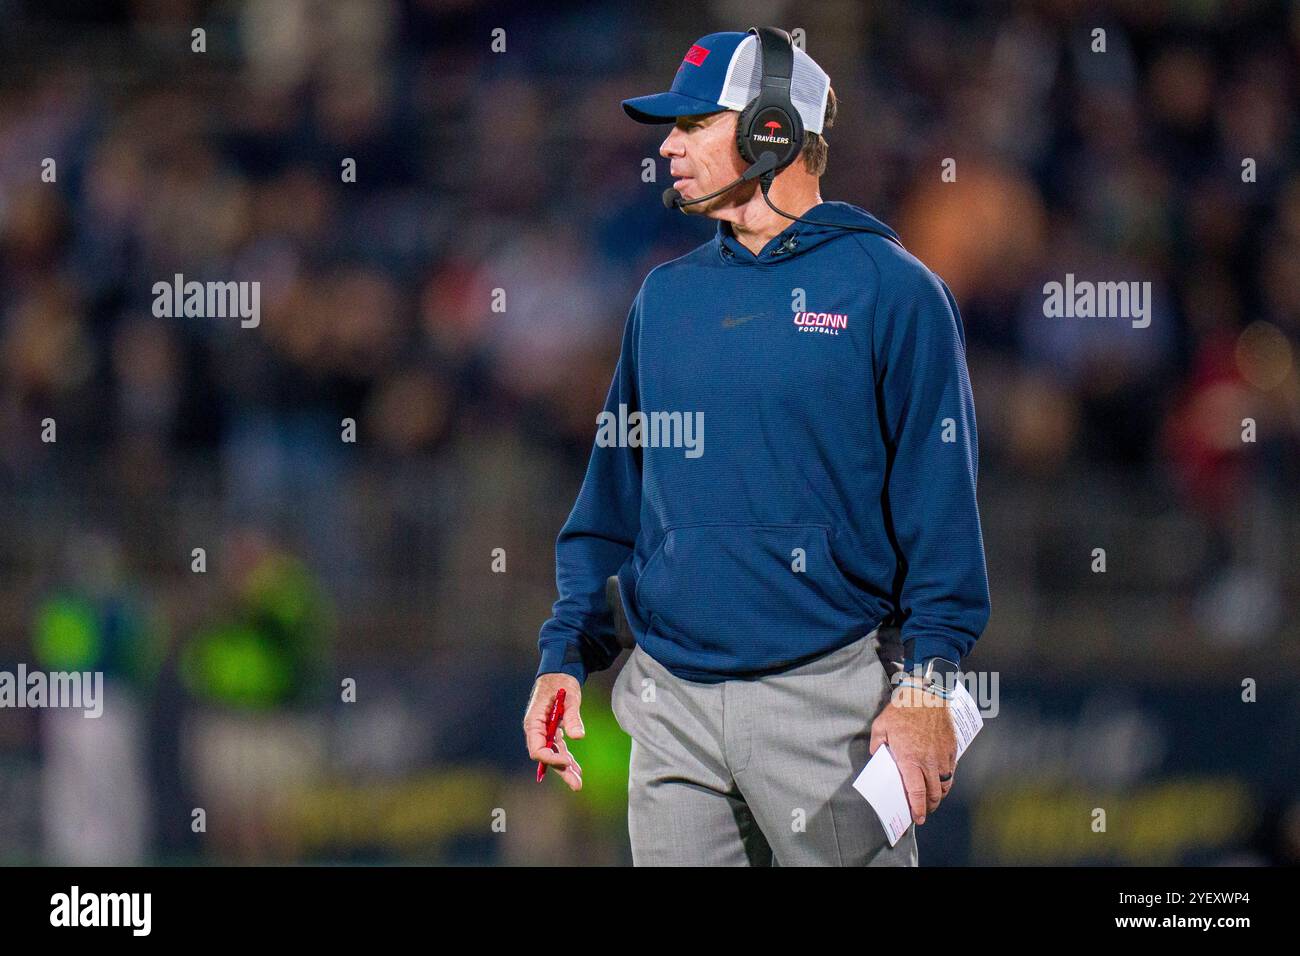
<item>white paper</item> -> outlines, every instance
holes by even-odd
[[[852,784],[872,806],[887,834],[891,847],[897,844],[911,823],[911,816],[900,772],[887,745],[881,745]]]
[[[900,771],[887,745],[881,745],[852,785],[866,798],[878,816],[890,842],[891,847],[896,845],[911,824],[911,814]],[[963,684],[959,682],[955,684],[947,709],[952,720],[956,739],[958,761],[982,727],[983,721],[976,704]]]
[[[971,742],[982,728],[983,722],[978,706],[962,682],[957,682],[954,687],[948,710],[953,722],[957,745],[957,760],[959,760]]]

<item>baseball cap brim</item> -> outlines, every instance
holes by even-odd
[[[646,124],[660,124],[674,121],[677,117],[687,115],[700,115],[721,112],[728,108],[717,103],[675,92],[671,91],[632,98],[622,101],[622,106],[629,117],[638,122]]]

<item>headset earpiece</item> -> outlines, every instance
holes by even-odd
[[[768,182],[782,169],[794,162],[802,150],[804,134],[801,118],[792,103],[790,93],[794,55],[792,42],[785,31],[769,27],[757,27],[747,31],[758,36],[761,73],[760,92],[741,112],[736,129],[738,151],[745,161],[754,164],[764,152],[773,152],[777,159],[774,170],[762,178]]]

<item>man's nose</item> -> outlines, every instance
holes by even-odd
[[[661,156],[665,158],[670,158],[684,155],[683,145],[680,134],[680,130],[674,127],[662,143],[659,151]]]

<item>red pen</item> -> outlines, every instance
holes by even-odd
[[[555,743],[555,736],[561,719],[564,713],[564,701],[566,693],[565,688],[559,688],[546,723],[546,737],[545,746],[559,754],[559,750]],[[536,781],[540,783],[544,778],[547,765],[539,760],[537,770]]]

